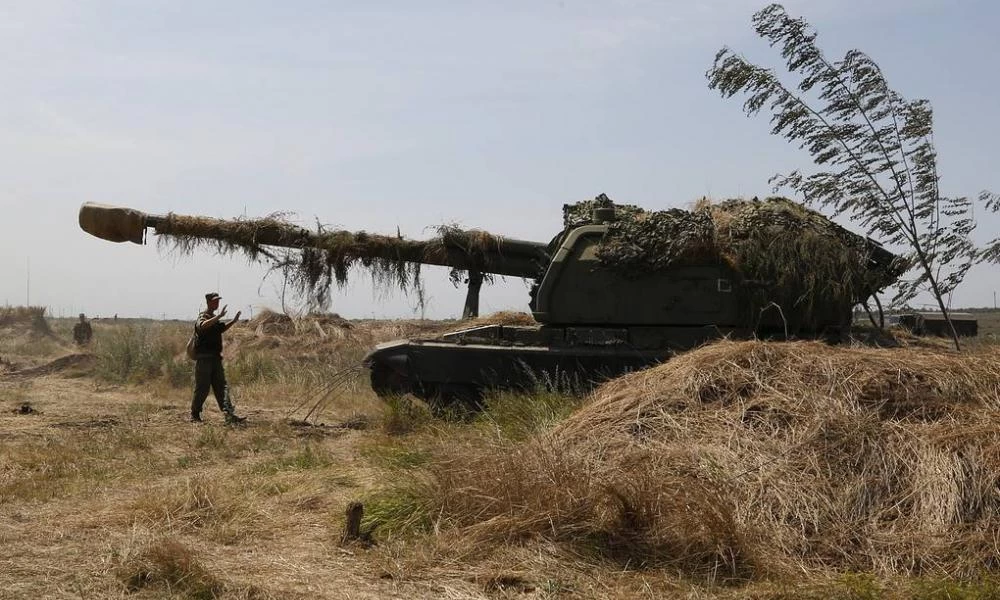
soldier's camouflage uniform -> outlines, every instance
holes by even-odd
[[[226,416],[226,421],[232,423],[240,420],[235,414],[235,409],[230,398],[228,386],[226,381],[222,357],[223,341],[223,333],[227,326],[220,320],[206,329],[203,324],[215,316],[207,311],[199,315],[196,327],[197,338],[195,345],[195,382],[191,413],[192,420],[199,421],[203,405],[211,388],[220,409]]]

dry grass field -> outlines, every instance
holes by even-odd
[[[386,403],[374,397],[358,364],[366,350],[380,341],[447,330],[456,323],[416,321],[348,321],[326,316],[294,321],[267,313],[228,332],[227,371],[245,427],[227,427],[210,396],[203,425],[188,422],[192,365],[182,355],[190,323],[97,320],[91,347],[80,349],[70,343],[73,320],[47,319],[27,311],[0,316],[0,598],[881,598],[999,598],[1000,579],[1000,356],[987,337],[959,356],[940,344],[912,341],[903,348],[831,347],[810,343],[719,342],[652,369],[610,382],[585,399],[550,393],[493,396],[486,411],[472,420],[436,421],[421,404],[404,398]],[[342,542],[346,508],[354,501],[363,502],[365,540]]]

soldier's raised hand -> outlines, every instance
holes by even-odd
[[[227,313],[227,311],[228,305],[224,305],[221,310],[219,316],[221,317],[226,315]]]

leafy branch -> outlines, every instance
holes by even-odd
[[[1000,238],[979,249],[970,238],[977,225],[973,215],[974,202],[966,197],[945,197],[941,195],[933,135],[933,114],[929,100],[907,100],[890,88],[879,66],[860,50],[849,50],[841,61],[829,61],[816,43],[817,33],[805,19],[791,17],[780,4],[772,4],[752,16],[755,32],[773,47],[779,47],[788,73],[798,81],[794,86],[785,85],[772,70],[751,63],[729,48],[720,49],[708,74],[709,86],[726,98],[745,94],[743,109],[748,116],[770,111],[772,132],[807,151],[821,171],[809,174],[796,171],[770,179],[775,188],[787,187],[802,196],[805,202],[846,216],[889,245],[904,248],[903,254],[913,276],[897,283],[893,305],[905,304],[925,290],[931,293],[948,322],[956,348],[960,346],[944,299],[962,282],[970,267],[980,262],[1000,262]],[[989,211],[1000,209],[1000,196],[986,191],[977,198]]]

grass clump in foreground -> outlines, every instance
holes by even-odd
[[[181,593],[183,597],[199,600],[210,600],[220,597],[225,590],[225,585],[204,566],[198,557],[191,549],[174,539],[164,538],[138,548],[128,548],[124,554],[118,557],[117,575],[129,592],[135,592],[152,587],[164,587],[168,593]]]
[[[409,522],[431,530],[438,551],[468,560],[485,552],[476,550],[542,540],[574,556],[634,569],[664,569],[695,581],[794,581],[852,571],[875,582],[902,577],[943,582],[943,596],[929,587],[922,597],[946,597],[966,585],[973,598],[983,586],[972,584],[997,568],[995,549],[1000,542],[1000,359],[990,348],[961,355],[934,349],[893,350],[802,343],[716,342],[656,367],[607,383],[581,408],[553,427],[472,427],[434,447],[427,466],[413,471],[412,480],[423,485],[390,490],[393,510],[379,511],[384,524],[399,529]],[[481,423],[498,423],[505,408],[483,416]]]
[[[113,426],[104,431],[90,432],[75,432],[53,439],[32,439],[4,445],[4,458],[0,462],[5,476],[0,481],[0,502],[46,502],[58,498],[70,497],[102,486],[112,479],[122,481],[142,476],[143,473],[162,468],[163,462],[151,445],[148,434],[138,427]]]
[[[360,529],[367,534],[376,534],[384,538],[392,538],[430,531],[433,527],[435,510],[434,499],[436,493],[432,491],[428,482],[411,477],[403,481],[369,495],[364,502],[364,515]]]
[[[395,537],[431,530],[442,516],[443,487],[454,486],[453,494],[459,495],[466,489],[465,482],[454,482],[439,468],[443,464],[451,464],[452,457],[479,455],[485,446],[495,450],[498,445],[504,447],[550,427],[562,416],[569,414],[580,402],[580,398],[541,390],[535,395],[516,393],[500,393],[487,397],[485,410],[471,418],[435,422],[426,407],[407,398],[389,399],[383,426],[391,440],[370,445],[362,452],[375,464],[396,474],[393,483],[373,493],[364,501],[365,511],[364,528],[384,536]]]
[[[199,477],[184,479],[183,485],[172,485],[164,488],[151,490],[138,496],[127,505],[130,521],[166,527],[172,532],[179,533],[197,531],[218,542],[230,544],[248,539],[258,534],[259,524],[265,518],[259,506],[259,499],[252,482],[218,482]]]
[[[789,583],[776,582],[763,584],[755,588],[751,597],[772,600],[991,600],[1000,597],[1000,585],[994,576],[967,581],[960,581],[944,578],[913,577],[906,579],[891,578],[882,580],[869,574],[845,573],[826,581]]]

